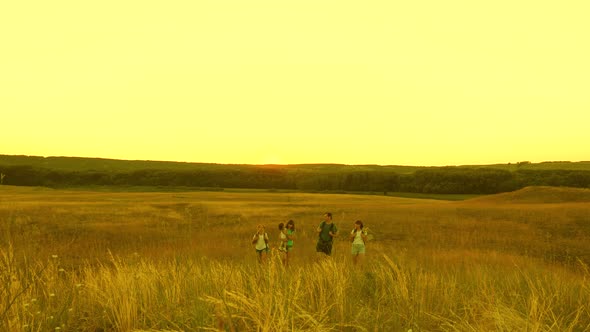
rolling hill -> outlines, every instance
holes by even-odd
[[[519,204],[523,203],[530,204],[540,204],[563,203],[574,202],[578,203],[583,202],[590,202],[590,189],[562,187],[536,186],[530,186],[515,191],[497,194],[474,198],[470,200],[471,202],[500,203],[510,203]]]

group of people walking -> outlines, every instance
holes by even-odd
[[[339,231],[332,219],[332,215],[329,211],[324,214],[324,219],[318,226],[316,230],[318,237],[316,248],[316,252],[330,256],[332,254],[333,240],[339,235]],[[282,223],[278,224],[279,236],[279,240],[278,249],[282,256],[284,265],[288,266],[290,257],[292,255],[294,240],[296,239],[295,230],[295,224],[293,220],[289,220],[286,224]],[[354,227],[348,237],[352,244],[351,252],[353,259],[353,263],[356,265],[360,263],[365,253],[365,244],[367,241],[367,232],[363,225],[362,221],[358,220],[354,223]],[[257,225],[257,230],[252,239],[252,243],[255,247],[259,262],[265,262],[267,254],[270,252],[270,241],[263,225]]]

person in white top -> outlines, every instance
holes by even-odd
[[[365,244],[367,240],[367,232],[363,228],[363,223],[361,220],[357,220],[354,224],[354,228],[351,232],[349,238],[352,242],[352,248],[351,252],[353,257],[353,265],[362,264],[362,258],[365,254]]]
[[[257,227],[257,231],[252,238],[252,242],[255,246],[256,252],[258,255],[258,259],[260,263],[265,263],[267,254],[269,251],[269,246],[268,244],[269,240],[268,235],[265,231],[264,225],[259,224]]]
[[[286,229],[284,223],[280,222],[278,226],[279,232],[279,245],[278,249],[283,263],[285,266],[287,263],[287,245],[288,239],[286,233],[285,235]]]

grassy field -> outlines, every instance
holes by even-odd
[[[52,189],[0,186],[0,331],[154,331],[158,330],[191,331],[478,331],[590,331],[590,189],[526,188],[517,192],[456,201],[363,195],[244,192],[174,192],[158,193],[61,191]],[[331,211],[342,234],[351,231],[354,220],[363,219],[372,236],[363,266],[356,268],[351,264],[350,243],[343,238],[336,240],[333,258],[316,257],[314,231],[325,211]],[[291,266],[284,268],[276,251],[265,266],[258,264],[250,240],[259,222],[265,225],[272,241],[277,241],[277,223],[295,220],[297,233]]]

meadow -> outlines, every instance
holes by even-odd
[[[454,201],[370,195],[287,193],[275,192],[102,192],[55,190],[44,188],[0,186],[0,331],[432,331],[590,331],[590,189],[530,187],[515,192]],[[349,243],[344,236],[336,240],[332,258],[316,256],[314,231],[326,211],[331,211],[342,236],[350,231],[355,220],[360,219],[370,228],[371,238],[361,267],[352,266]],[[274,244],[278,236],[277,223],[295,220],[297,235],[291,265],[285,268],[275,250],[266,265],[258,264],[250,240],[258,224],[264,224]]]

